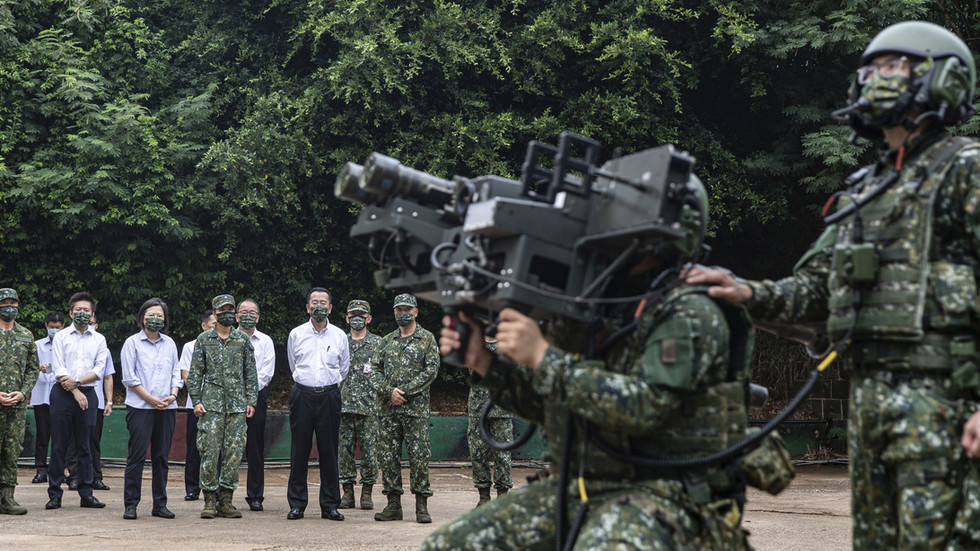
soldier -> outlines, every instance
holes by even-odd
[[[474,485],[479,491],[478,507],[490,501],[491,473],[491,460],[494,464],[493,473],[493,482],[499,497],[507,493],[513,486],[511,474],[511,457],[509,452],[491,450],[480,434],[479,427],[481,412],[490,399],[489,389],[471,384],[468,397],[467,410],[468,418],[467,439],[471,460]],[[496,442],[504,443],[513,440],[513,423],[512,414],[495,404],[488,413],[488,432]],[[492,352],[496,352],[496,340],[488,337],[485,346]]]
[[[257,386],[258,390],[254,415],[246,420],[247,432],[245,452],[248,465],[246,491],[246,500],[251,511],[262,511],[264,498],[264,472],[265,432],[267,413],[267,397],[266,388],[275,374],[275,348],[272,339],[266,334],[258,330],[256,326],[260,318],[260,307],[255,299],[247,298],[239,302],[238,309],[239,330],[247,335],[254,348],[257,373]]]
[[[45,319],[46,335],[35,342],[38,351],[39,369],[37,380],[31,392],[30,403],[34,411],[35,427],[35,446],[34,450],[36,473],[31,483],[47,483],[48,462],[47,458],[51,432],[49,397],[51,389],[54,384],[53,374],[50,368],[51,352],[54,335],[64,327],[64,315],[60,312],[55,311],[49,313]]]
[[[339,385],[348,374],[350,365],[348,343],[343,331],[327,321],[332,308],[332,296],[326,288],[314,287],[308,294],[306,308],[309,318],[307,322],[293,329],[288,336],[287,355],[294,383],[289,399],[291,440],[290,463],[287,497],[290,508],[286,519],[302,519],[308,502],[308,466],[314,435],[317,443],[320,467],[320,483],[319,502],[322,518],[341,522],[345,518],[337,509],[340,502],[339,479],[337,460],[341,403]]]
[[[195,344],[187,382],[190,398],[194,404],[194,414],[199,418],[197,445],[201,455],[200,484],[206,500],[200,518],[241,518],[241,513],[231,502],[239,481],[238,470],[244,448],[246,433],[246,417],[253,417],[257,391],[257,380],[254,351],[247,335],[233,327],[236,321],[235,299],[230,295],[224,294],[215,297],[212,302],[217,323],[215,327],[200,334]],[[219,471],[218,465],[219,457],[223,463]],[[216,503],[220,487],[220,503]]]
[[[421,523],[432,523],[427,508],[427,500],[432,494],[429,484],[428,463],[430,456],[428,424],[430,413],[430,386],[437,376],[440,359],[438,348],[433,334],[416,323],[418,312],[416,298],[409,294],[399,294],[394,301],[394,316],[399,328],[385,336],[372,361],[372,369],[379,400],[379,438],[378,455],[382,474],[383,492],[389,501],[383,511],[375,514],[375,521],[401,520],[403,516],[401,506],[402,485],[401,474],[401,452],[403,440],[407,447],[410,464],[410,489],[416,500],[416,522]]]
[[[0,290],[0,514],[20,515],[26,514],[27,509],[19,505],[13,496],[17,482],[17,460],[23,447],[23,441],[26,425],[26,410],[32,385],[39,368],[37,348],[31,332],[15,321],[19,305],[18,294],[12,289],[4,288]]]
[[[776,281],[743,281],[717,269],[693,269],[686,280],[693,284],[713,284],[710,295],[746,305],[751,317],[777,332],[804,327],[833,341],[851,381],[848,439],[852,502],[853,549],[954,549],[954,518],[964,502],[963,479],[971,467],[959,443],[963,412],[978,390],[980,358],[977,354],[977,268],[980,264],[980,149],[975,140],[949,137],[944,127],[967,120],[976,111],[969,103],[974,94],[975,68],[972,52],[961,39],[940,26],[924,22],[904,22],[887,27],[874,37],[861,57],[844,114],[857,134],[884,144],[878,161],[848,177],[837,212],[827,217],[828,227],[795,267],[793,276]],[[961,547],[977,549],[975,540]]]
[[[340,428],[339,479],[344,492],[338,508],[354,508],[354,487],[357,473],[355,465],[355,446],[359,445],[361,453],[361,478],[362,490],[360,500],[360,509],[373,510],[372,489],[377,479],[378,468],[376,450],[378,434],[377,405],[377,396],[372,380],[371,360],[381,341],[381,337],[368,331],[367,326],[372,320],[370,305],[366,300],[353,300],[348,303],[346,320],[350,328],[348,335],[351,370],[341,385],[342,403]]]
[[[199,499],[200,491],[200,453],[197,447],[198,418],[193,412],[194,405],[190,397],[189,386],[185,407],[187,411],[186,430],[186,450],[184,474],[185,486],[185,501],[193,501]],[[179,365],[183,384],[186,387],[196,340],[192,340],[184,344],[181,352]],[[201,316],[201,327],[203,333],[215,327],[216,323],[213,309],[206,309]]]
[[[522,417],[545,426],[555,458],[549,477],[496,499],[439,528],[424,543],[422,549],[680,549],[748,550],[749,546],[740,522],[745,480],[736,461],[703,464],[695,461],[744,440],[746,432],[751,329],[741,309],[715,303],[700,289],[682,285],[678,275],[680,265],[700,252],[708,210],[706,192],[695,177],[665,200],[680,203],[663,213],[679,211],[677,224],[669,220],[652,222],[681,232],[681,236],[663,231],[662,241],[645,243],[615,275],[604,297],[619,300],[600,310],[605,340],[597,344],[604,359],[587,360],[566,350],[581,350],[584,342],[599,342],[595,325],[563,323],[552,335],[555,345],[545,340],[536,321],[508,307],[499,312],[497,351],[520,365],[508,362],[486,350],[481,328],[462,315],[472,332],[466,343],[465,364],[474,370],[474,383],[487,388],[494,402]],[[447,354],[461,346],[460,334],[449,328],[452,320],[446,317],[440,340],[441,353]],[[654,462],[668,460],[686,461],[682,469],[663,469]],[[578,473],[578,485],[568,483],[568,473]]]

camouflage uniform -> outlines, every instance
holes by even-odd
[[[407,337],[402,337],[397,329],[384,337],[372,361],[379,406],[379,435],[378,458],[382,474],[383,494],[403,494],[400,466],[402,442],[406,443],[410,464],[410,489],[413,494],[427,497],[433,495],[429,485],[428,466],[430,455],[428,423],[430,414],[430,386],[437,376],[440,358],[435,338],[431,332],[417,325],[415,331]],[[404,391],[407,402],[399,406],[393,406],[388,402],[395,387]]]
[[[584,460],[584,483],[590,508],[576,542],[575,549],[748,549],[747,535],[740,525],[744,487],[737,476],[728,476],[714,466],[666,472],[635,466],[603,453],[595,445],[583,444],[584,430],[597,431],[608,444],[621,450],[634,449],[651,458],[704,456],[706,451],[693,451],[689,442],[700,439],[701,448],[720,450],[744,438],[746,421],[745,395],[749,373],[743,369],[735,382],[728,382],[730,334],[721,305],[688,287],[673,290],[661,304],[648,306],[640,318],[638,330],[612,347],[606,362],[584,360],[557,347],[565,344],[575,346],[572,332],[555,336],[566,341],[550,347],[536,370],[505,364],[495,357],[485,377],[475,381],[489,389],[494,402],[524,418],[544,425],[552,449],[562,449],[566,430],[571,430],[570,457],[562,457],[571,473],[578,473]],[[496,499],[439,528],[425,542],[421,549],[555,549],[556,529],[555,515],[559,465],[552,464],[552,476]],[[569,484],[565,523],[566,530],[580,504],[578,484]],[[588,422],[588,430],[580,422],[567,426],[568,413]],[[704,402],[730,393],[737,388],[731,401]]]
[[[340,429],[339,468],[339,483],[344,484],[354,484],[356,479],[355,446],[359,444],[361,452],[361,484],[372,485],[376,483],[378,470],[377,449],[378,438],[377,395],[371,379],[372,375],[371,363],[374,353],[381,346],[382,338],[368,331],[363,339],[354,340],[348,332],[348,339],[350,354],[350,371],[341,384],[342,402]]]
[[[37,350],[32,333],[14,321],[13,329],[9,331],[0,330],[0,392],[21,392],[26,398],[13,406],[0,406],[0,487],[12,487],[17,485],[17,460],[22,450],[26,424],[26,409],[30,401],[30,396],[39,368]]]
[[[497,490],[508,490],[513,487],[511,472],[511,452],[491,451],[479,432],[480,415],[484,406],[490,399],[489,389],[471,385],[467,407],[468,418],[467,439],[471,457],[474,487],[479,488],[491,488],[491,460],[495,464],[493,483]],[[512,414],[495,404],[488,413],[488,427],[490,435],[496,442],[505,443],[513,441],[513,425]]]
[[[202,404],[207,412],[199,419],[197,444],[201,455],[200,487],[204,490],[214,492],[220,487],[235,491],[239,481],[238,472],[246,439],[246,406],[255,406],[257,395],[257,378],[253,346],[247,334],[232,327],[228,339],[221,339],[213,328],[200,334],[195,344],[187,384],[190,398],[193,404]],[[220,478],[218,471],[219,457],[221,461]]]
[[[843,364],[850,373],[849,451],[854,549],[940,549],[952,544],[955,518],[963,500],[964,474],[975,471],[975,462],[967,460],[959,442],[963,420],[973,410],[979,384],[976,324],[979,318],[976,266],[980,265],[980,150],[969,140],[953,141],[938,130],[912,139],[906,147],[903,169],[896,171],[897,151],[887,151],[870,171],[849,189],[858,198],[868,193],[889,177],[898,177],[886,192],[860,209],[865,242],[873,244],[879,263],[871,282],[849,283],[845,256],[835,263],[834,252],[852,242],[854,215],[828,228],[795,267],[793,276],[777,281],[747,282],[754,292],[748,308],[753,318],[772,323],[774,328],[819,327],[833,339],[841,339],[854,321],[852,342],[842,355]],[[855,286],[862,290],[862,304],[855,313],[851,302]],[[977,542],[963,544],[963,548],[977,548]],[[960,514],[977,516],[977,509]]]

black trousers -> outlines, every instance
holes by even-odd
[[[199,495],[201,491],[200,484],[200,469],[201,457],[196,443],[198,431],[198,418],[194,413],[192,409],[187,410],[186,433],[186,449],[184,475],[186,494]]]
[[[100,414],[94,389],[81,389],[90,404],[84,411],[80,408],[72,393],[65,390],[57,383],[52,389],[50,397],[50,404],[52,439],[52,450],[49,465],[49,482],[48,493],[49,499],[61,499],[63,494],[61,485],[64,481],[65,459],[69,438],[73,436],[76,441],[78,494],[83,498],[92,497],[93,470],[90,449],[90,442],[96,422],[96,416]]]
[[[95,419],[95,425],[92,431],[90,442],[90,453],[92,458],[93,476],[93,481],[99,481],[103,480],[102,460],[101,451],[101,440],[104,424],[104,409],[100,409],[96,408]],[[77,474],[78,464],[74,436],[72,436],[69,441],[66,453],[65,463],[68,470],[68,477],[77,478]]]
[[[308,466],[314,434],[316,438],[319,457],[320,485],[319,499],[321,511],[338,506],[340,501],[338,458],[339,424],[341,411],[341,393],[336,385],[322,392],[303,390],[294,385],[289,398],[291,439],[290,472],[287,491],[287,500],[291,508],[305,509],[308,502]]]
[[[51,437],[51,429],[50,406],[46,404],[42,404],[33,406],[35,425],[35,445],[34,450],[35,466],[38,473],[47,473],[48,467],[48,450]]]
[[[161,508],[167,505],[166,485],[169,472],[168,460],[176,419],[175,410],[166,410],[127,408],[126,419],[129,436],[128,456],[125,469],[124,500],[124,507],[135,507],[139,504],[141,496],[141,487],[144,463],[149,447],[152,473],[153,508]]]
[[[246,418],[247,429],[245,453],[248,468],[247,472],[246,497],[247,502],[257,501],[261,503],[264,499],[264,466],[265,444],[265,433],[267,413],[267,397],[266,388],[258,392],[255,410],[252,418]]]

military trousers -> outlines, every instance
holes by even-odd
[[[162,508],[167,506],[166,486],[169,472],[168,460],[176,419],[176,411],[171,409],[166,410],[144,409],[129,407],[126,411],[126,419],[129,435],[128,454],[124,474],[124,507],[136,507],[140,502],[144,464],[149,448],[151,464],[153,508]]]
[[[430,441],[428,429],[429,418],[395,414],[379,416],[379,439],[378,456],[381,469],[384,495],[396,494],[400,495],[404,493],[402,486],[401,471],[402,443],[404,442],[408,453],[410,468],[410,490],[414,495],[427,497],[432,495],[429,480],[428,464],[430,457]]]
[[[949,379],[916,378],[884,382],[881,376],[866,376],[852,372],[851,381],[848,445],[851,486],[853,549],[865,551],[880,550],[919,550],[946,549],[952,540],[954,523],[963,500],[962,482],[969,465],[960,443],[963,405],[957,398]]]
[[[16,407],[0,406],[0,487],[17,486],[17,461],[22,450],[26,425],[26,407]]]
[[[737,504],[732,500],[723,500],[709,507],[697,508],[688,504],[680,483],[597,483],[587,482],[590,507],[573,548],[580,550],[608,549],[670,551],[676,550],[697,551],[739,551],[749,549],[746,532],[738,525],[730,526],[724,518],[739,518]],[[490,550],[553,551],[556,540],[557,476],[552,477],[516,490],[479,507],[440,527],[424,541],[421,550],[425,551],[466,549],[471,551]],[[574,484],[570,484],[565,515],[566,530],[570,527],[581,502]]]
[[[227,413],[207,411],[198,421],[198,430],[197,445],[201,456],[200,487],[206,491],[217,491],[219,487],[235,491],[239,482],[238,471],[245,445],[246,429],[245,412]]]
[[[497,490],[513,488],[513,483],[511,473],[511,452],[492,451],[479,433],[479,416],[470,416],[467,431],[467,438],[472,466],[472,474],[475,488],[491,488],[491,461],[493,465],[492,478],[493,485]],[[513,441],[513,420],[509,418],[488,418],[488,427],[491,437],[499,443],[507,443]]]
[[[378,417],[374,415],[365,415],[353,413],[342,413],[340,425],[339,462],[339,477],[340,484],[354,484],[356,480],[355,447],[360,446],[361,484],[375,485],[377,481],[378,469],[377,452],[378,430]]]

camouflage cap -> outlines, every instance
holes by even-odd
[[[417,307],[417,302],[416,298],[412,295],[407,293],[403,293],[395,297],[393,307],[405,306],[409,306],[415,308]]]
[[[2,288],[0,291],[0,300],[9,299],[17,300],[19,303],[19,298],[16,291],[10,288]]]
[[[347,312],[356,311],[363,311],[367,313],[371,313],[370,305],[367,301],[363,300],[351,300],[347,307]]]
[[[234,307],[236,303],[233,295],[223,294],[215,297],[212,301],[212,308],[216,310],[221,307],[225,305],[231,305]]]

